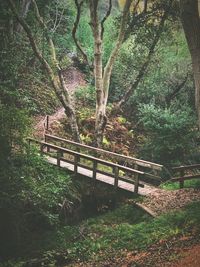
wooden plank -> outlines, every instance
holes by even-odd
[[[144,205],[140,203],[136,203],[134,204],[148,213],[148,214],[155,218],[158,216],[156,213]]]
[[[190,165],[175,167],[173,167],[172,170],[177,171],[183,170],[187,170],[198,169],[199,168],[200,170],[200,164],[192,164],[194,165]]]
[[[132,161],[134,163],[143,167],[151,168],[154,169],[159,170],[161,171],[163,167],[164,166],[156,163],[155,163],[139,159],[123,155],[122,155],[112,152],[98,148],[97,148],[82,144],[69,140],[65,139],[55,136],[47,134],[46,135],[47,137],[52,139],[53,140],[61,141],[66,143],[74,145],[77,147],[87,148],[87,149],[106,154],[117,157],[121,159]]]
[[[199,174],[191,175],[187,175],[183,177],[182,176],[180,177],[174,177],[168,181],[176,182],[182,180],[180,179],[189,180],[196,178],[200,178],[200,172]]]
[[[161,177],[148,173],[144,173],[144,176],[147,176],[148,178],[161,181],[162,180]]]

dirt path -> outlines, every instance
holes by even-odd
[[[63,73],[66,85],[69,91],[71,98],[74,99],[74,93],[76,89],[80,86],[86,86],[85,75],[82,73],[76,68],[72,66],[72,67],[69,68]],[[44,125],[46,121],[46,116],[37,116],[36,118],[35,116],[34,134],[33,134],[35,138],[42,138],[44,134]],[[52,123],[57,122],[63,118],[65,117],[65,112],[63,107],[59,107],[54,113],[49,116],[49,128],[51,128]]]
[[[192,202],[196,201],[200,201],[200,189],[187,188],[171,191],[166,190],[157,188],[159,189],[153,190],[147,196],[142,202],[142,204],[148,208],[153,211],[154,214],[158,215],[166,213],[170,211],[175,210],[182,208]]]
[[[199,267],[200,265],[200,245],[194,245],[192,248],[186,249],[182,253],[182,258],[178,260],[180,261],[174,263],[171,267]]]

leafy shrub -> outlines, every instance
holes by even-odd
[[[142,154],[148,158],[155,161],[166,164],[183,162],[185,157],[191,149],[195,149],[194,144],[194,139],[196,136],[196,132],[194,128],[195,123],[194,118],[191,114],[190,110],[180,111],[182,110],[173,111],[169,109],[156,108],[153,104],[148,104],[140,106],[140,121],[142,122],[145,132],[146,138],[146,142],[142,148]]]
[[[95,95],[96,94],[94,86],[89,85],[87,86],[78,88],[75,93],[76,98],[81,104],[83,106],[95,107],[96,104]]]

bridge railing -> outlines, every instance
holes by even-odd
[[[194,164],[192,165],[188,165],[176,167],[173,167],[172,170],[175,173],[173,174],[179,173],[179,176],[172,177],[170,180],[172,182],[179,182],[180,189],[184,187],[184,181],[187,180],[191,180],[196,178],[200,178],[200,171],[199,173],[200,168],[200,164]],[[193,173],[194,170],[198,170],[198,173]]]
[[[66,148],[61,147],[53,144],[29,138],[28,140],[30,145],[33,142],[39,145],[41,154],[47,154],[57,159],[57,166],[61,166],[61,161],[71,163],[74,167],[73,171],[76,175],[78,172],[78,167],[82,167],[85,169],[92,171],[92,177],[94,181],[97,179],[97,173],[103,174],[114,178],[114,182],[113,186],[118,189],[119,182],[120,180],[126,182],[130,184],[134,184],[134,192],[138,194],[138,187],[144,187],[144,185],[140,182],[140,178],[145,175],[145,173],[136,169],[134,169],[118,164],[111,162],[98,158],[91,156]],[[106,166],[111,167],[112,172],[108,172],[107,170],[103,170],[97,167],[100,164]],[[90,161],[92,164],[92,166],[89,166],[80,162],[80,158]],[[134,180],[129,177],[120,175],[120,171],[133,175]],[[49,148],[52,151],[56,152],[56,156],[49,153]],[[65,158],[64,155],[66,154],[72,156],[72,158]]]
[[[111,160],[115,159],[117,163],[122,162],[127,163],[136,170],[140,169],[145,173],[144,177],[146,176],[147,178],[152,179],[159,181],[161,180],[160,175],[160,173],[163,169],[163,165],[162,165],[148,161],[143,160],[128,156],[123,155],[105,150],[103,149],[97,148],[83,144],[82,144],[56,136],[48,134],[45,134],[45,142],[53,142],[58,143],[62,145],[68,145],[74,148],[72,149],[80,152],[80,148],[82,150],[91,152],[98,156],[98,157],[102,155]]]

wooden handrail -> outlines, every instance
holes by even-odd
[[[122,165],[106,161],[95,157],[80,153],[69,149],[60,147],[46,142],[37,140],[32,138],[28,138],[28,140],[39,144],[56,150],[57,151],[58,151],[66,153],[73,155],[77,155],[78,156],[92,161],[96,161],[98,163],[112,167],[117,167],[121,170],[125,170],[126,171],[143,175],[145,174],[144,172],[127,167]]]
[[[177,181],[188,180],[196,178],[200,178],[200,172],[199,174],[189,175],[182,176],[178,177],[174,177],[171,179],[170,180],[170,181],[175,182]]]
[[[70,144],[80,148],[84,148],[105,154],[107,154],[110,156],[118,157],[118,158],[126,160],[131,161],[136,164],[143,167],[150,168],[152,169],[161,171],[163,167],[163,165],[139,159],[123,155],[98,148],[93,147],[75,142],[70,140],[65,139],[55,136],[47,134],[45,134],[45,140],[47,140],[49,138],[56,141],[56,140]]]
[[[174,171],[189,170],[198,169],[199,168],[200,170],[200,164],[192,164],[194,165],[189,165],[183,166],[173,167],[172,170]]]

